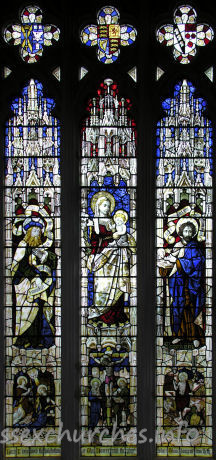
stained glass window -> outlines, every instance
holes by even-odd
[[[137,296],[136,287],[136,176],[137,172],[136,159],[136,125],[131,113],[131,100],[119,96],[117,84],[107,78],[100,86],[96,96],[90,100],[87,109],[89,113],[83,124],[82,131],[81,174],[81,217],[82,223],[81,246],[81,278],[81,395],[81,423],[84,436],[82,451],[83,456],[96,455],[119,456],[136,455],[136,439],[130,437],[119,445],[119,440],[113,441],[111,435],[114,424],[123,431],[126,438],[129,430],[136,427],[136,375]],[[88,432],[97,428],[97,432],[89,443]],[[104,437],[100,440],[99,436],[105,427]]]
[[[5,178],[5,188],[0,236],[4,265],[0,278],[0,324],[6,323],[0,334],[0,348],[3,363],[6,354],[5,378],[0,379],[0,418],[9,433],[9,441],[4,445],[0,435],[0,457],[2,447],[7,458],[59,457],[63,459],[135,457],[141,460],[171,457],[211,458],[214,441],[214,385],[211,374],[215,367],[214,354],[215,340],[211,323],[211,290],[216,274],[212,272],[213,256],[212,169],[215,110],[215,39],[216,7],[214,2],[165,2],[118,2],[105,4],[95,0],[79,2],[40,0],[39,4],[17,0],[1,3],[0,148],[0,191]],[[61,185],[59,168],[60,152],[60,127],[58,119],[62,119],[61,166]],[[190,265],[196,270],[195,281],[186,272]],[[20,440],[10,443],[12,430],[16,430]],[[62,362],[60,358],[60,338],[63,344]],[[178,312],[182,312],[181,323],[178,329]],[[61,442],[57,433],[65,433]],[[157,159],[154,151],[157,136]],[[193,256],[188,257],[191,244]],[[5,349],[1,338],[5,334]]]
[[[158,429],[157,450],[158,456],[194,456],[207,457],[212,455],[212,122],[205,116],[206,102],[197,94],[196,89],[191,82],[184,80],[175,85],[174,95],[164,101],[162,105],[165,115],[157,124],[157,155],[156,166],[157,170],[156,227],[157,262],[157,422]]]
[[[44,96],[42,84],[38,81],[31,79],[22,91],[22,95],[13,101],[11,107],[13,115],[6,124],[5,133],[5,264],[6,276],[5,280],[6,356],[6,426],[9,440],[13,437],[12,432],[16,427],[19,436],[23,434],[22,443],[18,437],[18,442],[6,444],[6,456],[15,457],[56,456],[60,455],[60,447],[55,443],[61,413],[60,400],[61,350],[60,346],[61,332],[61,280],[60,189],[60,123],[52,114],[55,104],[53,99]],[[32,436],[42,428],[43,440],[32,442]],[[25,440],[24,428],[28,428],[29,432]],[[49,432],[49,441],[45,436]]]

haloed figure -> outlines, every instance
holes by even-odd
[[[87,265],[88,269],[94,274],[94,300],[89,312],[89,319],[94,320],[99,319],[109,325],[116,323],[125,323],[128,319],[124,311],[124,302],[128,302],[130,291],[130,277],[129,260],[131,255],[131,251],[127,242],[127,237],[125,228],[118,233],[111,214],[114,210],[115,206],[115,199],[111,194],[105,191],[95,193],[91,201],[91,205],[94,216],[93,220],[87,224],[90,228],[90,239],[92,250],[91,254],[88,258]],[[124,239],[124,243],[118,245],[118,241],[122,235]],[[122,210],[125,219],[124,224],[127,219],[127,213]]]
[[[41,219],[32,219],[23,226],[26,233],[24,237],[20,242],[15,252],[11,268],[13,280],[13,284],[16,296],[16,309],[15,330],[14,345],[27,348],[36,347],[44,347],[48,348],[54,344],[54,328],[52,322],[55,285],[55,279],[56,257],[55,253],[44,247],[42,242],[44,225]]]
[[[204,318],[203,318],[205,302],[205,295],[203,279],[204,279],[205,259],[202,248],[196,237],[198,230],[198,225],[194,218],[181,218],[176,226],[176,230],[181,240],[173,246],[172,253],[164,257],[162,263],[159,260],[160,274],[163,276],[169,276],[168,280],[171,302],[170,306],[171,310],[171,324],[173,339],[173,343],[179,343],[183,338],[193,342],[195,347],[204,344],[204,331],[203,326]]]

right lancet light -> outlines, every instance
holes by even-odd
[[[185,80],[175,86],[174,97],[164,100],[163,105],[166,115],[157,123],[156,200],[157,294],[157,427],[158,431],[157,444],[157,454],[161,456],[212,456],[212,327],[212,153],[212,124],[204,115],[206,102],[199,97],[195,97],[195,87],[189,82]]]

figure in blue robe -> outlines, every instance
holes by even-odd
[[[176,260],[177,271],[169,277],[169,289],[172,300],[171,309],[172,329],[174,337],[180,337],[185,338],[189,341],[198,340],[202,345],[204,342],[204,331],[202,327],[202,322],[203,322],[199,316],[203,315],[205,303],[204,279],[205,259],[201,246],[196,240],[193,240],[194,231],[193,224],[188,222],[181,231],[180,235],[185,246],[184,256]]]
[[[100,390],[100,383],[99,379],[95,378],[93,378],[91,382],[91,389],[89,392],[88,398],[90,402],[90,417],[89,428],[93,428],[92,429],[96,427],[100,419],[101,413],[102,403],[101,405],[102,401]]]

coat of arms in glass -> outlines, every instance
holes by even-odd
[[[60,32],[59,28],[52,24],[44,25],[42,23],[42,10],[37,6],[32,5],[24,8],[20,15],[21,23],[19,24],[10,24],[4,31],[4,38],[7,43],[15,45],[20,45],[20,54],[23,60],[27,63],[34,63],[38,61],[42,55],[44,46],[51,46],[54,42],[59,40]]]
[[[134,43],[136,39],[137,33],[136,29],[130,25],[120,25],[119,22],[120,14],[118,10],[112,6],[107,6],[99,10],[97,17],[97,25],[86,25],[81,32],[80,37],[82,43],[90,47],[98,45],[97,56],[99,61],[106,64],[110,64],[116,61],[120,53],[120,46],[128,46]]]
[[[196,24],[197,15],[196,10],[189,5],[183,5],[174,10],[174,25],[170,24],[164,25],[157,30],[156,36],[159,43],[165,46],[173,46],[173,54],[175,59],[182,64],[189,64],[197,52],[197,46],[205,46],[213,40],[214,34],[212,27],[206,24]]]

